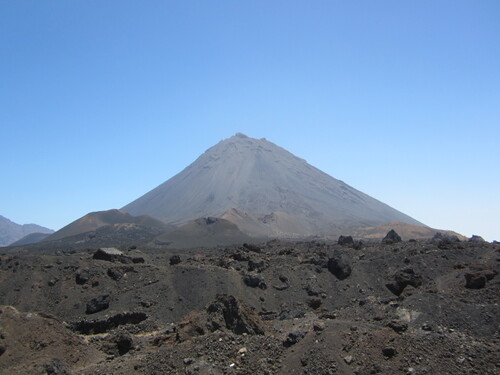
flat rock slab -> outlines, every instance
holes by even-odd
[[[100,248],[93,254],[93,259],[103,260],[112,262],[131,263],[133,262],[132,258],[126,255],[121,251],[115,248]]]

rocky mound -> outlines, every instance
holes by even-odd
[[[20,312],[13,306],[0,306],[0,318],[1,322],[0,331],[0,368],[2,373],[9,374],[69,374],[73,368],[80,368],[99,360],[105,357],[100,351],[88,344],[84,338],[67,329],[62,321],[52,315]]]

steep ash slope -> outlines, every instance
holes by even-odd
[[[336,228],[345,228],[392,222],[402,222],[419,225],[423,224],[408,216],[328,175],[287,151],[264,139],[252,139],[240,133],[232,137],[222,141],[202,154],[199,158],[180,173],[138,199],[122,208],[133,215],[147,214],[173,224],[181,224],[193,219],[209,216],[220,217],[234,209],[253,223],[254,233],[247,234],[260,235],[267,231],[267,235],[314,235],[330,233]],[[237,219],[235,223],[241,226]]]

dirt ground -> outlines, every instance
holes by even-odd
[[[260,244],[183,250],[175,251],[121,243],[117,247],[119,251],[96,256],[97,248],[88,249],[27,247],[20,251],[0,250],[0,374],[368,374],[500,374],[499,300],[499,276],[500,244],[477,241],[448,241],[436,239],[383,244],[379,242],[339,245],[335,242],[287,242],[275,240]]]

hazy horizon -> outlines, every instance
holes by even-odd
[[[0,68],[2,73],[0,122],[2,126],[0,214],[18,224],[34,223],[56,230],[89,212],[122,207],[180,172],[208,148],[238,132],[271,141],[333,177],[340,180],[433,228],[453,230],[468,236],[478,234],[490,241],[500,239],[500,187],[498,142],[500,133],[500,2],[491,0],[479,2],[453,1],[406,3],[394,1],[344,3],[322,1],[311,3],[298,1],[210,2],[108,2],[4,1],[0,3]]]

